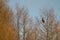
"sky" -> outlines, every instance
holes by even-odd
[[[23,7],[23,6],[29,9],[29,12],[30,16],[34,17],[37,16],[39,17],[39,13],[41,13],[40,10],[40,9],[45,8],[53,8],[55,11],[57,18],[58,19],[60,19],[60,0],[10,0],[8,3],[11,9],[15,12],[16,11],[15,8],[16,4],[15,6],[16,2],[21,6]]]
[[[56,14],[58,21],[60,18],[60,0],[9,0],[8,4],[11,9],[12,9],[15,14],[16,12],[15,7],[17,2],[20,6],[27,8],[28,8],[30,16],[34,18],[35,16],[39,16],[37,17],[41,16],[38,14],[42,14],[41,13],[40,9],[47,8],[53,8]],[[41,26],[41,30],[43,30],[44,31],[42,27]]]

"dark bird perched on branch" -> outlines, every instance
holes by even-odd
[[[45,23],[44,17],[43,19],[42,17],[42,22]]]

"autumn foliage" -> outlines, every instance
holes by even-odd
[[[5,0],[0,0],[0,40],[18,40],[16,32],[16,29],[14,28],[13,19],[13,14],[11,10],[10,10],[8,6],[5,2]]]
[[[27,8],[21,7],[17,5],[16,6],[16,16],[9,7],[6,2],[8,1],[6,0],[0,0],[0,40],[60,40],[60,20],[58,20],[57,21],[56,16],[54,12],[54,11],[53,7],[52,9],[43,9],[42,12],[42,18],[39,19],[37,16],[35,20],[31,17],[30,16],[28,12],[29,12]]]

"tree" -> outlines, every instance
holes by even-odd
[[[14,28],[13,20],[14,22],[13,17],[13,13],[10,9],[8,5],[6,4],[6,0],[0,0],[0,40],[18,40],[15,27]]]
[[[55,14],[54,14],[54,10],[52,9],[47,10],[46,8],[44,11],[41,12],[43,13],[43,16],[45,19],[42,19],[42,20],[40,24],[42,24],[42,27],[44,27],[42,28],[46,34],[44,34],[46,39],[45,40],[53,40],[54,39],[54,36],[56,34],[56,32],[58,32],[57,30],[59,29],[56,30],[56,28],[59,28],[59,26],[58,27],[59,23],[57,23],[57,20],[56,20]],[[56,30],[56,31],[53,32],[53,30]],[[46,21],[45,23],[44,21]],[[58,25],[55,24],[58,24]],[[55,39],[58,40],[58,39]],[[45,20],[45,19],[47,19]],[[45,28],[43,29],[43,28]],[[45,30],[44,29],[45,29]],[[52,32],[53,32],[53,33]],[[53,34],[53,35],[52,35]]]
[[[21,36],[23,36],[21,40],[25,40],[25,28],[28,23],[28,9],[23,8],[19,6],[15,7],[17,8],[17,21],[18,33],[22,33],[23,35]],[[20,28],[20,32],[19,30]],[[22,29],[23,29],[23,30],[22,31]]]

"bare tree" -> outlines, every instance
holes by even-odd
[[[45,40],[53,40],[54,36],[50,34],[53,34],[52,31],[55,29],[56,30],[56,28],[58,28],[59,26],[58,25],[54,26],[57,20],[56,20],[55,14],[54,14],[54,10],[53,9],[45,10],[43,11],[43,18],[42,18],[42,21],[41,23],[43,28],[45,28],[43,29],[45,31],[46,34],[45,35],[46,37],[45,38],[46,38]],[[54,32],[56,32],[55,30]],[[58,24],[58,23],[57,23]],[[56,28],[55,27],[56,27]],[[45,30],[44,29],[45,29]],[[55,33],[54,34],[55,34]]]
[[[20,31],[23,35],[22,34],[23,38],[20,40],[25,40],[25,28],[28,23],[28,9],[23,8],[19,6],[17,8],[17,21],[18,33],[20,33]],[[18,34],[18,35],[19,35],[20,34]]]

